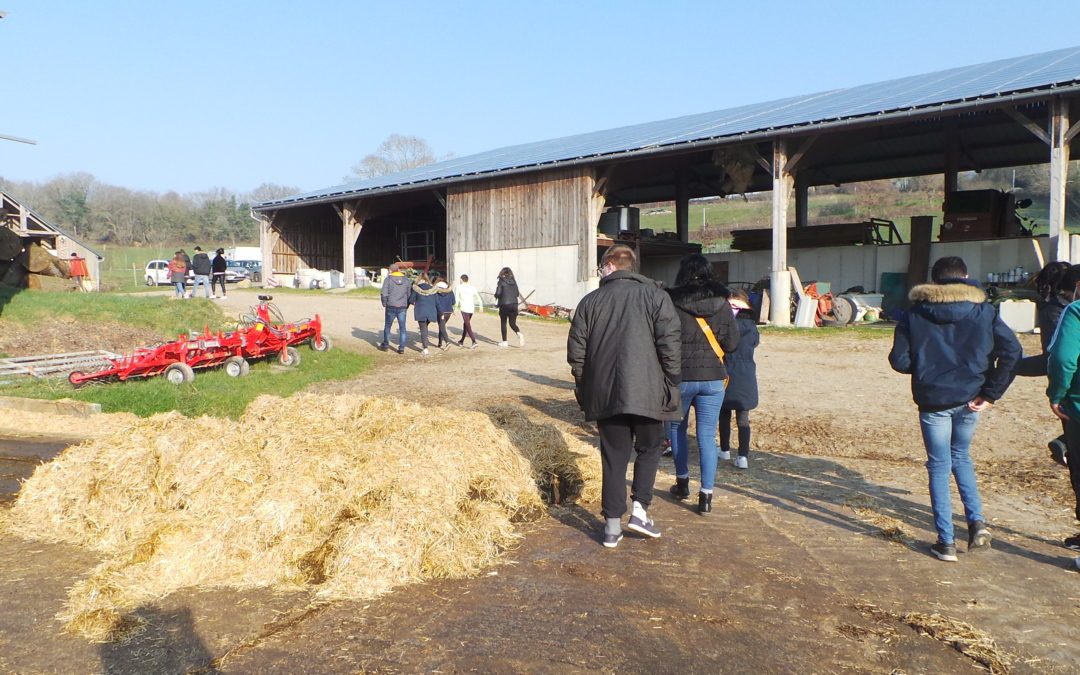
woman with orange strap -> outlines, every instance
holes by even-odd
[[[681,261],[675,287],[668,289],[680,319],[682,351],[682,380],[679,386],[682,403],[682,420],[671,424],[670,435],[676,471],[676,482],[670,490],[676,499],[684,500],[689,497],[688,439],[687,432],[689,409],[694,407],[701,473],[698,512],[703,515],[711,512],[712,495],[718,456],[716,440],[720,411],[724,399],[727,374],[723,360],[723,354],[738,347],[740,333],[728,300],[730,293],[727,287],[715,279],[708,261],[702,254],[692,254]]]

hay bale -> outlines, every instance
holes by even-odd
[[[104,562],[71,589],[63,616],[68,629],[95,640],[110,639],[128,628],[123,613],[183,587],[306,587],[327,598],[370,598],[403,584],[432,578],[468,576],[489,564],[519,537],[513,523],[540,516],[543,505],[532,473],[563,476],[579,461],[570,452],[548,459],[561,448],[558,436],[505,410],[495,415],[506,422],[508,432],[501,431],[487,414],[421,406],[390,398],[299,394],[288,399],[260,396],[237,422],[206,417],[191,420],[174,413],[139,421],[119,433],[70,448],[27,480],[12,511],[12,530],[22,536],[74,544],[103,553]],[[597,489],[584,477],[583,494]]]

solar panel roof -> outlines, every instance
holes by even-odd
[[[1062,87],[1080,87],[1080,46],[880,82],[715,111],[507,147],[456,158],[392,174],[361,180],[259,204],[255,209],[269,209],[412,189],[427,188],[473,176],[484,176],[623,155],[645,154],[694,143],[735,139],[744,135],[913,111],[951,104],[975,103],[991,98]]]

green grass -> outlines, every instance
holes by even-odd
[[[765,326],[758,327],[762,335],[786,335],[825,340],[843,337],[873,340],[878,339],[892,339],[894,332],[895,323],[882,323],[880,324],[857,324],[840,327],[835,326],[812,328],[804,328]]]
[[[171,258],[175,251],[182,248],[192,254],[194,246],[190,244],[165,243],[157,246],[122,246],[107,244],[94,244],[93,247],[104,256],[101,266],[101,278],[103,290],[109,290],[130,292],[155,289],[145,285],[145,266],[150,260]],[[231,248],[232,244],[212,244],[202,244],[203,249],[211,253],[219,247]],[[257,243],[237,243],[238,246],[253,246]]]
[[[301,364],[289,369],[276,365],[273,360],[253,363],[248,377],[231,378],[221,369],[196,371],[195,382],[177,386],[160,377],[102,384],[89,384],[79,389],[74,388],[64,380],[38,380],[0,387],[0,395],[43,399],[69,398],[101,404],[103,412],[131,412],[143,417],[175,410],[189,417],[204,415],[233,418],[239,417],[251,401],[261,394],[288,396],[317,382],[352,378],[372,366],[372,358],[342,350],[319,353],[300,346]],[[245,442],[245,439],[223,439],[223,442]]]
[[[55,317],[71,317],[87,325],[87,330],[93,330],[93,323],[106,321],[153,329],[170,336],[191,329],[200,330],[205,326],[218,329],[226,324],[226,318],[218,306],[205,299],[177,301],[161,296],[145,297],[106,293],[82,293],[34,291],[17,291],[13,289],[1,289],[0,294],[0,318],[23,324],[31,324]]]

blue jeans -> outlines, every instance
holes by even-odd
[[[399,339],[398,346],[399,350],[404,350],[407,338],[406,327],[407,308],[395,308],[387,307],[385,310],[385,318],[382,345],[389,346],[390,335],[392,324],[396,319],[398,326]]]
[[[715,381],[683,381],[679,386],[682,405],[682,420],[671,424],[670,435],[672,451],[677,477],[684,478],[689,477],[687,428],[690,407],[693,406],[696,414],[696,428],[701,474],[701,491],[711,492],[714,485],[718,453],[716,439],[720,412],[725,394],[724,380]]]
[[[175,295],[180,298],[184,298],[186,293],[185,288],[185,283],[181,281],[182,282],[174,282]]]
[[[194,281],[192,291],[192,297],[194,298],[200,286],[204,287],[204,296],[209,298],[211,294],[210,281],[209,275],[200,275],[196,274],[194,277]]]
[[[928,458],[926,465],[929,476],[929,488],[932,509],[939,543],[954,544],[951,495],[949,476],[954,476],[964,508],[967,524],[984,520],[981,502],[976,483],[976,477],[969,451],[970,444],[977,425],[979,414],[969,410],[966,404],[951,409],[935,412],[920,412],[919,421]]]

